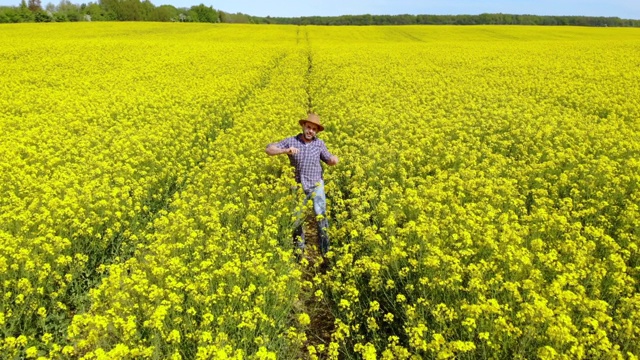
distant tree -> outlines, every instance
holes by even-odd
[[[166,22],[171,21],[179,21],[179,10],[171,5],[161,5],[155,9],[155,15],[156,21]]]
[[[4,7],[0,7],[0,23],[13,23],[18,22],[18,12],[17,8],[11,7],[6,7],[2,6]]]
[[[28,4],[27,2],[27,6],[32,12],[41,11],[42,11],[42,5],[40,1],[41,0],[29,0]]]
[[[42,9],[41,4],[41,0],[29,0],[28,3],[28,9],[33,12],[41,11]]]
[[[100,6],[104,9],[107,16],[111,15],[115,18],[112,20],[129,21],[139,21],[144,20],[145,8],[143,4],[138,0],[100,0]],[[102,20],[110,20],[112,19],[106,18]]]
[[[219,12],[220,20],[221,22],[226,23],[251,23],[251,17],[248,15],[239,12],[234,14],[228,13],[221,11]]]
[[[196,22],[203,22],[216,23],[220,21],[218,12],[210,6],[208,7],[201,3],[196,6],[192,6],[189,11]]]
[[[147,21],[157,21],[155,7],[149,0],[144,0],[141,4],[141,12],[142,20]]]
[[[438,16],[434,15],[417,15],[416,18],[416,23],[419,24],[437,24],[441,21]]]
[[[25,0],[21,0],[20,6],[16,12],[15,21],[12,22],[31,22],[35,21],[35,17],[33,12],[29,10],[29,8]]]
[[[54,15],[55,21],[80,21],[82,18],[81,7],[73,3],[69,0],[61,0],[56,7]]]
[[[99,4],[92,2],[87,3],[82,10],[82,14],[90,16],[92,21],[113,20],[115,19],[115,17],[111,18],[107,15],[107,11],[102,7]]]
[[[505,24],[515,24],[515,21],[512,15],[508,14],[503,14],[503,20]]]
[[[52,14],[43,10],[39,10],[34,12],[34,21],[37,22],[51,22],[55,19],[54,18]]]
[[[58,22],[65,22],[69,21],[69,20],[68,16],[64,13],[56,12],[58,13],[53,13],[53,21]]]
[[[74,4],[69,0],[60,0],[54,11],[66,13],[73,12],[78,12],[80,11],[80,7],[78,5]]]
[[[393,23],[399,25],[408,25],[415,24],[416,22],[416,17],[413,15],[407,14],[403,14],[401,15],[397,15],[393,17]]]

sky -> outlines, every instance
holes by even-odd
[[[490,1],[486,0],[150,0],[155,6],[169,4],[179,7],[188,7],[202,3],[215,9],[231,13],[239,12],[255,16],[286,17],[356,15],[362,14],[383,15],[410,14],[425,14],[448,15],[494,13],[545,15],[570,15],[620,17],[626,19],[640,19],[640,1],[636,0],[497,0]]]
[[[477,0],[149,0],[156,6],[168,4],[178,7],[189,7],[200,4],[231,13],[239,12],[255,16],[289,17],[312,16],[330,16],[370,14],[374,15],[423,14],[450,15],[492,13],[546,15],[569,15],[619,17],[625,19],[640,19],[640,1],[635,0]],[[0,5],[17,6],[21,0],[0,0]],[[50,2],[57,5],[60,0],[40,0],[43,6]],[[96,0],[71,0],[72,3],[78,4]]]

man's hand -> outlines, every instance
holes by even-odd
[[[286,149],[286,154],[293,155],[298,154],[300,150],[299,149],[294,147],[289,147],[291,148]]]
[[[327,162],[328,165],[332,166],[338,164],[339,160],[337,156],[333,155]]]

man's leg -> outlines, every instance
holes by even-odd
[[[297,251],[303,252],[305,247],[304,234],[302,224],[298,225],[294,225],[294,229],[292,234],[293,238],[294,250]]]
[[[322,182],[313,190],[313,199],[314,211],[318,219],[317,222],[317,226],[319,246],[323,257],[325,256],[328,251],[329,247],[329,240],[327,231],[328,229],[328,221],[326,217],[326,195],[324,189],[324,183]]]
[[[300,208],[295,211],[295,221],[293,227],[294,228],[292,236],[293,236],[294,251],[296,252],[296,257],[298,261],[300,260],[304,251],[305,247],[305,238],[303,226],[304,224],[304,218],[305,208],[310,196],[307,195],[302,203]]]

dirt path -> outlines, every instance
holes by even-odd
[[[307,212],[304,229],[306,247],[304,257],[308,263],[302,266],[303,280],[314,284],[310,289],[305,289],[301,297],[303,301],[300,310],[308,314],[310,318],[310,323],[306,331],[307,340],[302,351],[304,358],[312,358],[308,350],[310,346],[315,347],[317,356],[320,360],[325,358],[334,328],[335,318],[331,310],[331,305],[325,292],[321,299],[315,296],[316,291],[324,288],[323,284],[324,278],[328,277],[327,263],[323,267],[323,260],[318,246],[319,242],[315,215],[312,210]],[[298,26],[297,35],[297,43],[306,48],[307,58],[307,72],[305,76],[305,90],[307,94],[307,108],[308,112],[314,111],[313,96],[311,89],[311,85],[313,69],[313,55],[307,30],[302,35]],[[324,347],[324,351],[320,351],[319,347]]]
[[[322,354],[319,350],[317,354],[320,359],[326,358],[323,355],[328,347],[331,340],[331,335],[333,331],[335,319],[325,294],[321,300],[315,296],[315,291],[323,287],[317,283],[318,280],[322,281],[323,277],[327,276],[327,269],[322,266],[322,257],[319,250],[318,243],[317,223],[312,212],[307,216],[304,228],[306,247],[304,257],[308,262],[308,265],[303,266],[303,280],[312,282],[314,285],[308,293],[303,295],[304,303],[303,302],[304,311],[310,316],[310,323],[306,331],[307,340],[304,346],[303,352],[306,358],[310,358],[308,350],[308,346],[314,346],[317,351],[319,346],[324,346],[325,350]]]

